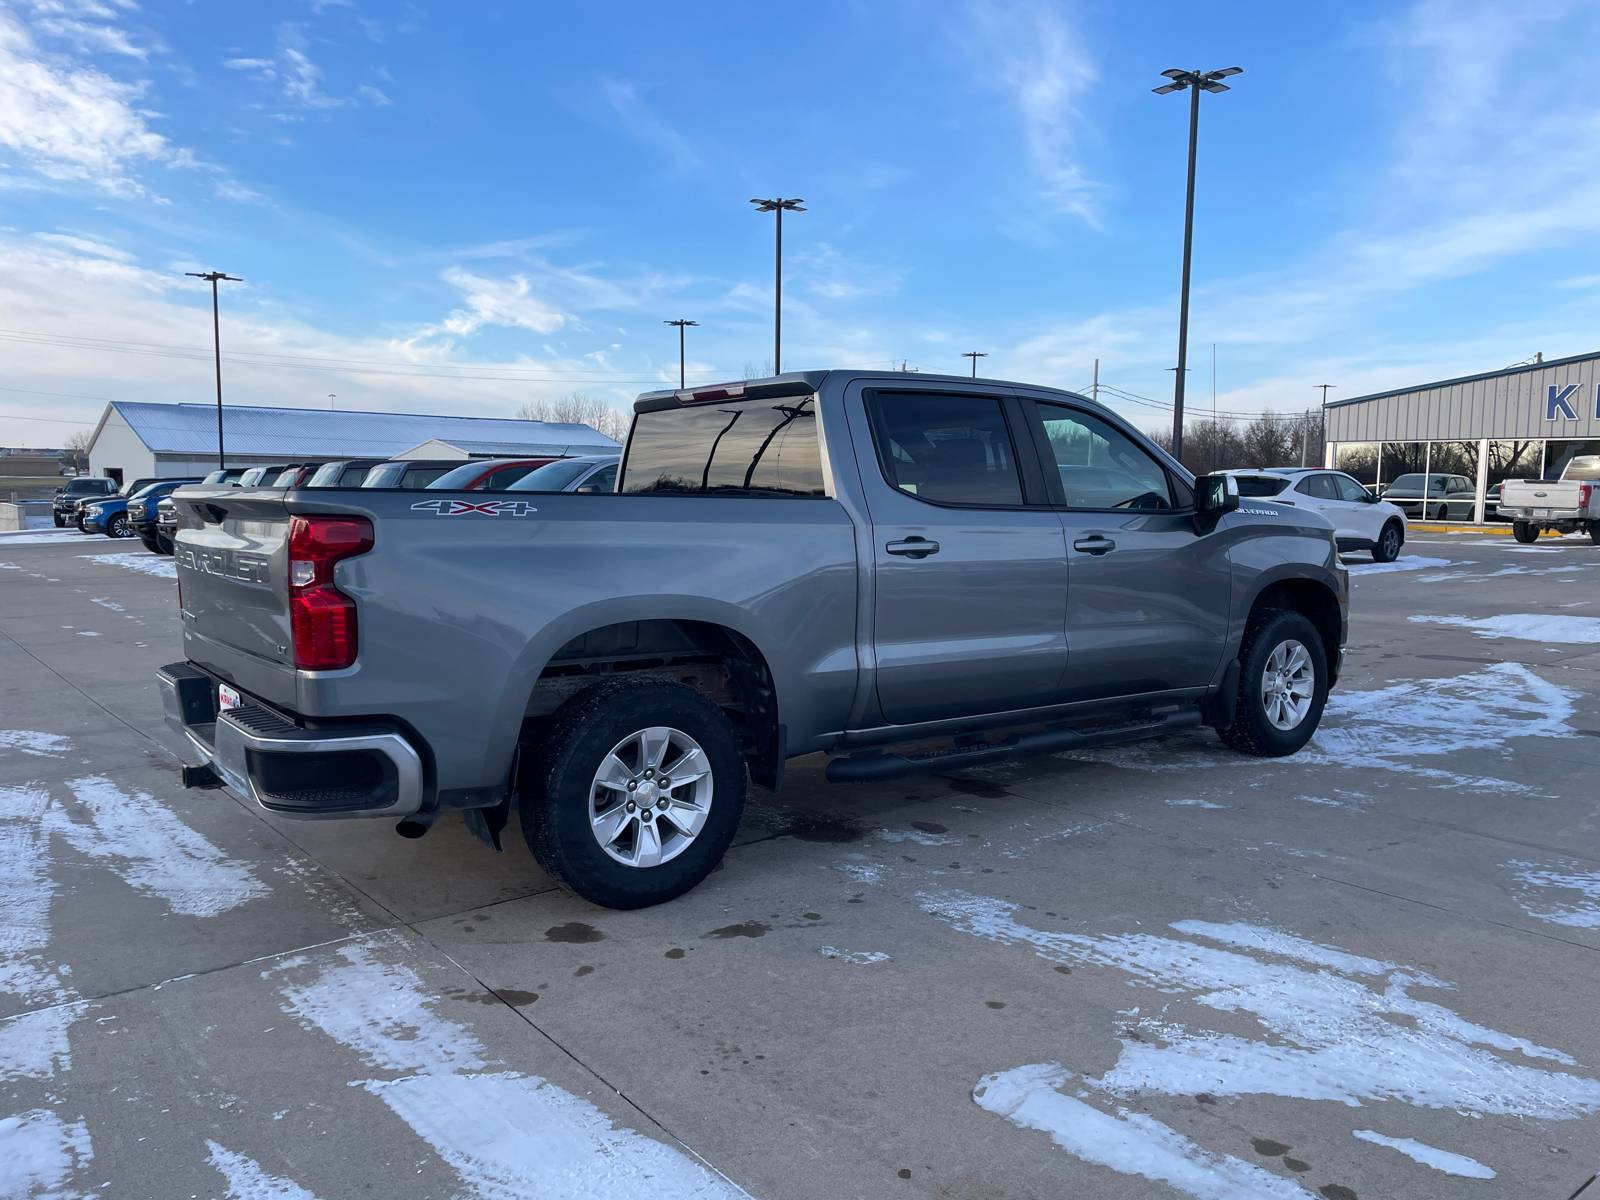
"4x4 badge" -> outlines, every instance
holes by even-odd
[[[438,516],[451,516],[471,514],[494,516],[504,515],[515,516],[526,516],[539,511],[532,503],[522,500],[495,500],[479,502],[473,501],[439,499],[415,503],[411,506],[413,510],[431,510]]]

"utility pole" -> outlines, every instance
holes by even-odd
[[[218,287],[219,281],[243,281],[221,272],[212,271],[204,273],[187,272],[186,275],[210,281],[213,295],[214,335],[219,470],[226,470],[223,422],[222,389],[220,354],[220,329]]]
[[[1094,366],[1092,390],[1092,399],[1097,402],[1098,396],[1099,358],[1094,359]]]
[[[1322,390],[1321,412],[1323,429],[1325,430],[1326,421],[1327,391],[1338,386],[1329,384],[1314,385]],[[1302,467],[1307,465],[1307,453],[1306,444],[1309,439],[1309,421],[1308,419],[1302,434]]]
[[[774,348],[773,365],[773,375],[782,374],[781,359],[781,297],[782,275],[782,215],[785,210],[796,212],[808,211],[802,207],[803,201],[799,199],[774,198],[769,200],[753,199],[749,202],[757,206],[756,212],[776,212]]]
[[[1170,69],[1160,73],[1172,81],[1152,90],[1157,94],[1167,94],[1188,89],[1192,92],[1191,100],[1185,220],[1181,281],[1178,358],[1175,376],[1173,446],[1173,457],[1181,462],[1185,388],[1193,223],[1200,91],[1223,92],[1231,89],[1220,80],[1242,72],[1242,68],[1233,67],[1207,73]]]
[[[679,329],[680,339],[680,389],[685,388],[685,343],[684,339],[686,327],[698,327],[698,323],[693,320],[680,320],[663,321],[670,326],[675,326]]]
[[[1217,418],[1217,344],[1213,342],[1213,421],[1215,422]]]
[[[961,357],[967,357],[972,359],[972,377],[976,379],[976,370],[979,358],[989,356],[987,352],[964,352]]]

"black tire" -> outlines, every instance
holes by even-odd
[[[1588,527],[1588,533],[1593,543],[1600,546],[1600,522],[1591,522]]]
[[[704,695],[683,684],[657,678],[624,676],[604,681],[572,697],[554,714],[543,737],[523,755],[524,767],[518,782],[520,818],[527,843],[541,867],[559,883],[593,904],[615,909],[637,909],[673,900],[699,884],[719,864],[737,830],[745,799],[745,766],[738,737],[726,715]],[[702,827],[675,856],[651,867],[635,867],[619,861],[604,849],[592,827],[590,806],[601,764],[630,736],[654,726],[677,730],[697,742],[711,770],[710,800]],[[673,762],[669,749],[662,766]]]
[[[1244,754],[1260,757],[1279,757],[1294,754],[1306,744],[1317,729],[1326,702],[1328,687],[1328,666],[1323,641],[1312,621],[1297,611],[1279,609],[1262,609],[1252,612],[1239,655],[1241,669],[1234,723],[1218,732],[1225,744]],[[1291,729],[1281,729],[1269,718],[1263,695],[1263,677],[1275,649],[1289,642],[1298,642],[1308,657],[1313,681],[1309,706]]]
[[[113,513],[105,525],[105,536],[116,539],[134,537],[135,533],[125,513]]]
[[[161,552],[158,539],[153,535],[148,536],[141,534],[139,536],[141,542],[150,553],[157,554],[163,553]]]
[[[56,528],[62,528],[67,524],[63,517],[58,514],[53,514],[54,524]]]
[[[1384,526],[1377,541],[1372,548],[1371,555],[1374,562],[1383,563],[1393,562],[1398,558],[1403,541],[1403,533],[1398,522],[1391,521]]]
[[[1540,528],[1527,522],[1518,521],[1513,523],[1513,536],[1518,543],[1531,544],[1537,540],[1540,534]]]
[[[170,556],[174,554],[174,544],[172,540],[158,533],[155,538],[156,544],[153,551],[159,555]]]

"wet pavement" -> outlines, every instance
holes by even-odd
[[[0,538],[0,1197],[213,1197],[884,1197],[1567,1197],[1600,1167],[1600,855],[1593,771],[1600,762],[1600,550],[1585,538],[1545,539],[1530,547],[1472,533],[1417,535],[1397,565],[1352,564],[1350,664],[1313,745],[1290,760],[1242,759],[1207,732],[882,785],[827,786],[821,757],[793,761],[780,796],[754,789],[738,844],[703,887],[671,904],[631,914],[599,910],[549,885],[515,835],[497,856],[447,818],[419,842],[397,838],[388,822],[289,823],[225,792],[183,791],[152,672],[180,656],[170,563],[95,537]]]

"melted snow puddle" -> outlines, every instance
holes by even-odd
[[[962,840],[960,839],[917,830],[900,830],[878,829],[875,836],[881,840],[896,843],[909,841],[929,847],[957,844]]]
[[[1547,922],[1575,928],[1600,928],[1600,872],[1581,872],[1575,862],[1546,865],[1514,860],[1504,865],[1515,870],[1519,886],[1518,903],[1528,915]],[[1571,892],[1577,894],[1569,900],[1550,893]]]
[[[1537,614],[1505,614],[1476,620],[1463,616],[1412,616],[1407,619],[1413,622],[1437,624],[1470,629],[1483,638],[1504,638],[1562,644],[1590,644],[1600,642],[1600,618]]]
[[[885,952],[873,951],[843,951],[831,946],[823,946],[820,951],[823,957],[852,965],[867,965],[883,962],[891,961],[891,956]]]
[[[176,578],[176,567],[171,561],[148,553],[135,552],[127,553],[77,556],[98,564],[116,566],[153,576],[165,578]]]
[[[1352,576],[1372,575],[1413,570],[1426,570],[1465,565],[1474,565],[1473,560],[1457,561],[1442,559],[1413,556],[1386,563],[1371,562],[1347,566],[1347,573]]]
[[[419,977],[407,966],[380,961],[377,948],[402,949],[399,938],[380,938],[370,943],[347,946],[337,952],[346,962],[325,967],[311,983],[286,986],[284,1010],[358,1052],[375,1069],[410,1073],[393,1080],[366,1079],[360,1085],[382,1100],[455,1169],[476,1200],[515,1200],[534,1195],[551,1200],[588,1200],[600,1196],[648,1195],[656,1200],[734,1200],[747,1195],[679,1151],[625,1128],[615,1128],[611,1119],[587,1102],[536,1076],[486,1071],[488,1051],[465,1027],[434,1014]],[[303,958],[283,963],[277,971],[293,971],[307,963]]]
[[[207,1139],[206,1145],[211,1151],[207,1161],[223,1175],[228,1183],[227,1200],[317,1200],[316,1196],[289,1179],[265,1172],[257,1162],[244,1155],[232,1152],[213,1140]]]
[[[954,929],[1005,945],[1023,945],[1050,962],[1121,970],[1131,986],[1152,989],[1169,1005],[1254,1015],[1264,1041],[1156,1019],[1142,1021],[1142,1039],[1124,1038],[1117,1063],[1100,1077],[1076,1076],[1054,1063],[1039,1063],[984,1077],[974,1099],[1023,1127],[1044,1129],[1070,1152],[1126,1173],[1164,1180],[1200,1198],[1304,1196],[1297,1186],[1272,1176],[1261,1178],[1236,1158],[1212,1154],[1153,1118],[1115,1108],[1119,1099],[1143,1095],[1271,1095],[1360,1106],[1367,1101],[1399,1100],[1421,1107],[1549,1120],[1573,1120],[1600,1110],[1600,1081],[1573,1072],[1536,1067],[1527,1060],[1578,1068],[1567,1053],[1468,1021],[1441,1003],[1411,997],[1409,989],[1454,987],[1411,967],[1361,956],[1265,927],[1188,920],[1170,926],[1184,938],[1144,934],[1097,935],[1035,930],[1017,921],[1019,905],[963,891],[920,895],[921,908]]]
[[[1450,1175],[1470,1178],[1491,1179],[1498,1177],[1496,1172],[1471,1158],[1439,1149],[1411,1139],[1389,1137],[1370,1130],[1354,1130],[1352,1136],[1364,1141],[1392,1148],[1420,1163]]]

